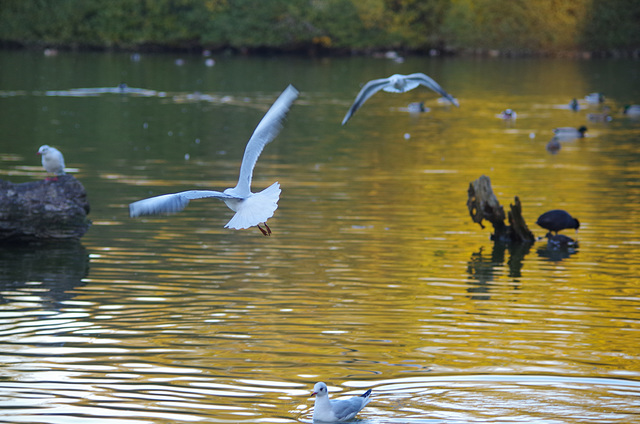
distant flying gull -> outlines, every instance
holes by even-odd
[[[314,407],[313,416],[313,422],[330,422],[347,421],[353,419],[361,409],[363,409],[370,401],[371,389],[367,390],[364,394],[343,400],[329,400],[328,391],[326,384],[322,382],[315,383],[313,395],[316,396]]]
[[[46,145],[42,145],[39,149],[37,153],[38,155],[42,155],[42,164],[44,168],[48,173],[56,175],[56,176],[65,174],[64,168],[65,168],[64,158],[61,152],[57,149],[53,147]],[[56,179],[57,177],[52,178]]]
[[[442,95],[455,105],[459,106],[458,101],[445,91],[430,77],[422,73],[413,73],[415,74],[405,75],[395,74],[387,78],[372,80],[365,84],[357,96],[354,102],[346,114],[342,122],[343,126],[362,105],[365,101],[378,91],[382,90],[388,92],[403,93],[411,90],[421,85],[425,86]]]
[[[264,235],[270,235],[271,231],[266,222],[268,218],[272,217],[278,206],[277,204],[281,191],[278,181],[259,193],[252,193],[250,188],[254,167],[265,145],[272,141],[278,134],[282,127],[282,123],[293,102],[298,96],[299,92],[290,84],[270,108],[258,125],[247,144],[241,164],[238,184],[233,188],[227,188],[223,192],[208,190],[192,190],[171,194],[162,195],[138,201],[129,205],[130,217],[136,217],[146,215],[169,214],[178,212],[185,208],[190,200],[213,197],[222,200],[235,214],[224,228],[245,229],[256,225]],[[261,228],[260,223],[264,223],[266,229]]]

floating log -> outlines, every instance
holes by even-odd
[[[17,184],[0,180],[0,241],[9,242],[28,242],[38,240],[80,239],[85,234],[91,224],[87,217],[90,209],[85,190],[81,183],[71,175],[65,174],[52,179]]]
[[[490,178],[484,175],[469,184],[467,204],[472,220],[484,228],[482,221],[487,220],[493,225],[494,231],[491,238],[496,241],[504,241],[534,243],[535,239],[534,236],[527,226],[522,214],[522,209],[518,196],[515,197],[515,203],[510,206],[510,210],[508,214],[508,219],[509,225],[505,225],[505,213],[497,198],[493,192],[491,185]]]

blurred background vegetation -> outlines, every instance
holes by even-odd
[[[0,41],[3,46],[52,47],[112,49],[228,49],[244,51],[276,50],[298,52],[364,52],[387,49],[398,49],[410,51],[479,52],[496,51],[509,54],[564,54],[568,52],[595,52],[605,54],[638,54],[640,47],[640,0],[317,0],[0,0]]]

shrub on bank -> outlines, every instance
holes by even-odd
[[[434,49],[454,51],[475,50],[503,50],[544,53],[578,50],[607,51],[637,51],[640,46],[640,3],[636,0],[541,0],[533,2],[520,0],[318,0],[110,0],[1,0],[0,5],[0,42],[25,46],[57,46],[73,48],[114,48],[137,49],[152,45],[164,48],[188,48],[303,50],[318,48],[330,51],[364,51],[390,48],[423,51]]]

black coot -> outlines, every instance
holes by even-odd
[[[580,226],[578,219],[574,218],[567,212],[563,210],[551,210],[542,214],[538,219],[536,223],[543,228],[556,233],[564,229],[573,228],[577,230]]]

